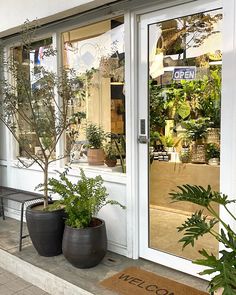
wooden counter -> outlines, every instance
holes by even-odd
[[[185,211],[189,212],[193,212],[200,207],[196,205],[192,205],[191,203],[186,202],[170,203],[171,199],[170,200],[169,192],[176,190],[178,185],[186,184],[199,185],[206,187],[210,184],[213,190],[219,191],[220,166],[212,166],[205,164],[201,164],[165,162],[161,162],[157,160],[154,160],[150,168],[150,205],[159,206],[164,207],[170,209],[176,209]]]

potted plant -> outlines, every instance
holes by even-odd
[[[206,155],[208,162],[209,165],[219,165],[220,159],[220,146],[218,144],[212,143],[208,143],[206,147]]]
[[[209,125],[209,119],[207,118],[201,118],[197,119],[192,119],[188,121],[184,122],[184,124],[183,124],[186,129],[186,135],[188,139],[192,140],[193,144],[192,145],[192,156],[191,161],[194,163],[205,163],[206,161],[205,148],[205,138],[207,133],[207,129]]]
[[[66,259],[74,266],[80,268],[88,268],[97,265],[103,258],[107,250],[107,240],[105,223],[102,219],[95,217],[102,207],[108,204],[121,206],[121,208],[126,208],[116,201],[112,200],[107,200],[108,193],[103,185],[103,180],[101,176],[97,176],[94,178],[88,178],[82,169],[80,169],[80,178],[76,183],[72,183],[67,176],[69,168],[67,168],[63,173],[59,173],[59,179],[51,178],[49,180],[49,188],[50,192],[59,194],[62,198],[57,203],[63,205],[66,213],[66,223],[63,238],[63,253]]]
[[[97,126],[96,124],[90,123],[86,126],[86,136],[88,143],[89,146],[87,154],[88,160],[89,165],[103,165],[104,163],[104,156],[103,143],[105,139],[105,133],[101,126]]]
[[[183,248],[189,245],[194,246],[195,241],[202,236],[206,234],[210,234],[225,247],[220,252],[220,256],[219,258],[203,249],[198,252],[204,257],[201,259],[195,260],[194,263],[208,267],[209,268],[200,273],[202,275],[214,275],[211,280],[209,286],[210,292],[221,292],[215,294],[231,295],[236,294],[236,250],[235,246],[236,234],[234,230],[220,217],[214,206],[215,204],[223,206],[226,211],[233,220],[236,220],[235,214],[229,210],[229,205],[235,203],[236,200],[229,200],[227,195],[214,191],[213,192],[209,185],[206,189],[200,186],[185,184],[187,185],[178,186],[179,191],[170,193],[173,202],[185,201],[202,206],[204,208],[192,214],[182,225],[177,228],[179,232],[184,232],[184,237],[179,241],[183,244]],[[220,232],[217,232],[214,227],[218,222],[220,225]],[[203,213],[206,208],[212,217],[207,216]]]
[[[113,144],[111,143],[113,142],[109,142],[105,147],[105,163],[108,167],[112,167],[116,166],[117,162],[117,151]]]
[[[79,91],[79,86],[77,78],[72,71],[68,71],[64,69],[58,74],[39,65],[35,65],[34,72],[37,76],[30,79],[31,74],[30,67],[30,55],[33,54],[32,48],[34,48],[34,35],[38,24],[26,22],[23,27],[22,34],[22,43],[20,46],[22,55],[18,61],[13,57],[6,59],[2,56],[1,63],[4,71],[8,76],[0,80],[1,106],[0,119],[12,134],[14,139],[18,142],[20,150],[23,152],[26,158],[18,157],[18,159],[23,166],[27,168],[36,163],[43,171],[43,203],[39,206],[35,204],[28,207],[26,213],[27,225],[32,242],[39,254],[43,256],[53,256],[61,253],[62,238],[64,227],[64,209],[51,210],[51,202],[49,202],[48,189],[48,173],[50,164],[57,160],[63,158],[67,153],[55,156],[56,145],[69,126],[68,117],[68,110],[69,102],[74,99]],[[56,51],[49,45],[43,47],[43,54],[42,58],[55,58]],[[32,138],[28,137],[30,133],[34,135],[34,140],[39,148],[40,152],[36,152],[32,147]],[[60,101],[56,101],[56,96],[60,97]],[[20,61],[22,57],[24,62]]]

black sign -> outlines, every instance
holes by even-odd
[[[196,77],[196,67],[177,67],[179,68],[174,68],[173,73],[173,80],[194,80]]]

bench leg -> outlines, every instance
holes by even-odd
[[[1,212],[3,220],[5,220],[4,207],[3,199],[1,196]]]
[[[22,249],[22,243],[23,235],[22,237],[23,233],[23,220],[24,208],[24,204],[23,202],[21,206],[21,210],[20,225],[20,230],[19,245],[19,251],[23,250]]]

